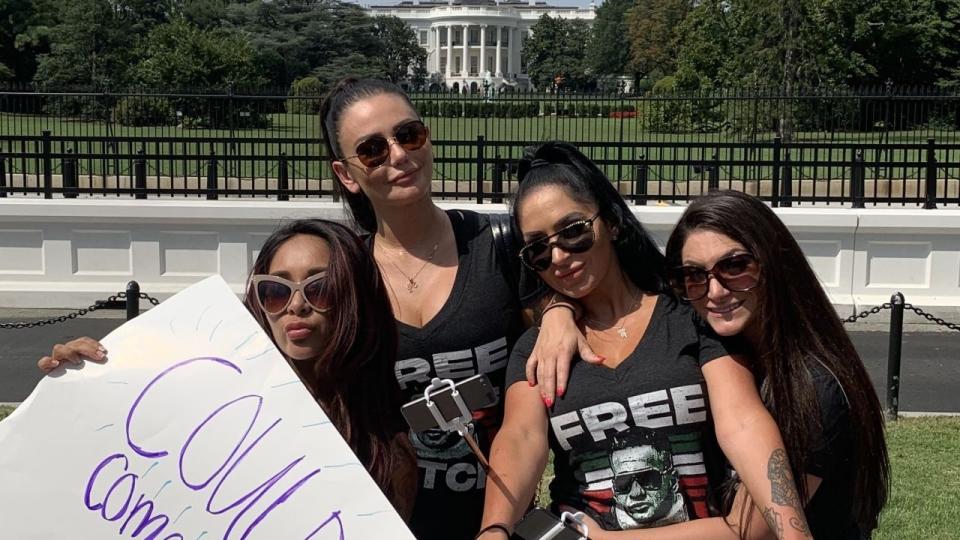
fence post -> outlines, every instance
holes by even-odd
[[[503,171],[504,165],[501,160],[499,153],[496,153],[492,181],[492,189],[493,195],[491,201],[496,204],[503,203]]]
[[[135,199],[147,199],[146,164],[145,153],[142,147],[137,150],[137,157],[134,161],[134,177]]]
[[[925,199],[924,209],[936,209],[937,183],[937,162],[935,152],[935,138],[927,138],[926,172]]]
[[[41,144],[43,171],[44,193],[44,199],[52,199],[52,169],[51,146],[51,132],[48,130],[43,130]]]
[[[6,157],[0,149],[0,198],[7,198],[6,185]]]
[[[647,194],[648,166],[646,162],[645,154],[641,154],[640,159],[640,164],[636,166],[635,170],[634,193],[634,204],[641,205],[647,205]]]
[[[131,281],[127,284],[125,297],[126,303],[126,318],[128,321],[133,319],[138,316],[140,311],[139,304],[140,287],[137,281]]]
[[[63,185],[64,191],[64,198],[77,198],[78,194],[77,164],[76,159],[72,157],[73,149],[69,148],[67,151],[68,156],[62,160]]]
[[[865,169],[863,149],[858,147],[854,152],[853,166],[851,172],[851,181],[850,192],[853,205],[853,208],[865,208]]]
[[[289,201],[289,176],[288,163],[285,152],[281,152],[279,164],[278,183],[278,190],[277,201]]]
[[[207,182],[207,192],[206,196],[207,200],[218,200],[218,183],[217,179],[218,175],[217,173],[218,165],[214,150],[211,149],[210,156],[208,161]]]
[[[711,158],[711,162],[708,168],[708,191],[719,190],[719,159],[718,152],[714,151]]]
[[[477,157],[476,166],[477,198],[476,200],[477,204],[482,204],[484,192],[483,186],[484,178],[484,155],[485,139],[483,135],[477,135]]]
[[[898,292],[891,296],[891,308],[889,336],[887,377],[885,417],[889,420],[896,420],[898,415],[900,380],[903,322],[905,300],[902,293]]]
[[[785,152],[785,158],[782,167],[782,177],[781,181],[780,206],[783,207],[792,207],[792,158],[791,151],[788,147]]]
[[[773,163],[771,185],[771,201],[773,207],[780,207],[780,199],[781,167],[782,137],[776,136],[773,142]],[[758,191],[757,196],[763,196],[759,184],[757,188]]]

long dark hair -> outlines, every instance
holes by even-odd
[[[520,231],[517,212],[525,197],[540,187],[552,185],[561,187],[575,200],[596,206],[604,223],[618,231],[614,249],[621,268],[637,287],[648,292],[672,294],[666,275],[665,258],[652,239],[609,180],[592,161],[571,144],[559,141],[550,141],[537,146],[527,147],[518,165],[519,188],[513,198],[512,217],[515,230]]]
[[[338,140],[341,118],[344,111],[352,105],[364,99],[384,94],[394,95],[402,98],[415,113],[416,109],[402,89],[390,82],[378,79],[347,77],[335,84],[325,97],[319,112],[321,123],[322,134],[328,157],[331,162],[341,160],[344,156]],[[362,192],[352,193],[343,186],[341,182],[334,180],[335,189],[346,203],[356,224],[367,232],[376,232],[377,224],[375,212],[368,197]]]
[[[330,252],[327,289],[334,310],[327,319],[330,326],[326,343],[310,368],[296,367],[301,378],[362,463],[390,500],[394,500],[392,478],[404,456],[409,453],[396,442],[396,435],[405,430],[400,411],[403,402],[394,369],[397,356],[397,329],[384,283],[363,242],[345,226],[325,219],[294,220],[283,225],[265,240],[250,274],[268,273],[271,262],[278,249],[288,240],[297,235],[315,236],[327,242]],[[265,331],[273,338],[266,316],[258,306],[253,287],[248,286],[244,303]]]
[[[820,419],[820,411],[809,370],[819,361],[833,374],[848,399],[851,437],[855,461],[853,510],[855,519],[862,529],[873,530],[889,494],[889,465],[880,403],[863,364],[833,307],[796,241],[775,213],[757,198],[735,191],[716,191],[695,200],[686,209],[668,241],[666,252],[671,267],[681,265],[683,245],[690,234],[698,230],[707,230],[722,234],[740,243],[757,258],[761,266],[763,286],[757,315],[761,342],[755,352],[755,365],[764,382],[761,387],[761,396],[780,428],[801,497],[806,500],[804,469],[816,433],[811,433],[810,419]]]

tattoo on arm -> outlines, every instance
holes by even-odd
[[[761,513],[768,526],[771,531],[774,532],[777,538],[782,538],[783,534],[782,518],[772,507],[768,507]]]
[[[793,508],[796,512],[798,517],[791,517],[788,522],[792,528],[801,533],[806,537],[810,537],[809,527],[806,522],[803,505],[800,500],[795,485],[794,478],[788,463],[786,452],[782,449],[775,449],[768,460],[768,471],[767,476],[771,483],[771,499],[776,504]],[[776,533],[778,538],[782,537],[783,528],[781,516],[769,507],[762,513],[772,532]],[[772,519],[775,524],[770,524]]]

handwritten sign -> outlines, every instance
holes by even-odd
[[[109,352],[109,361],[102,365],[88,362],[44,378],[27,400],[0,425],[0,536],[19,540],[61,538],[132,538],[152,540],[331,539],[414,539],[403,522],[269,339],[220,277],[209,277],[111,333],[102,342]]]

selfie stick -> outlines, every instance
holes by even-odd
[[[473,435],[472,413],[465,403],[462,396],[458,391],[453,381],[449,379],[433,378],[430,384],[424,391],[425,402],[428,409],[442,430],[449,432],[455,431],[463,437],[485,470],[489,470],[489,463]],[[459,411],[460,415],[450,420],[445,418],[431,397],[447,388],[451,390],[450,395]]]
[[[580,512],[562,512],[559,519],[545,510],[537,509],[526,515],[517,525],[514,533],[511,537],[512,540],[587,540],[589,532],[588,528],[584,522],[584,514]]]

